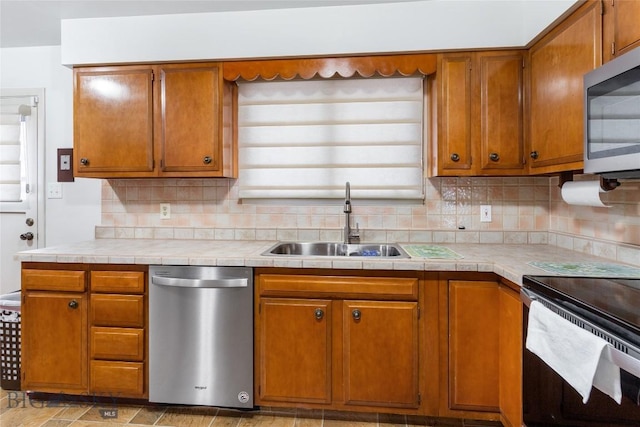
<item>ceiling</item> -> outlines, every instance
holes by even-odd
[[[128,1],[121,0],[101,1],[88,0],[60,1],[0,0],[0,48],[60,45],[60,19],[131,16],[212,12],[240,11],[312,7],[404,2],[418,0],[195,0],[168,0],[158,1],[154,0]]]

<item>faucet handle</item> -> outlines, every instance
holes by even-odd
[[[360,236],[359,223],[356,223],[356,227],[355,231],[352,230],[350,235],[349,238],[350,243],[356,243],[356,244],[360,243]]]

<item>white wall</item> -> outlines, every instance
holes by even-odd
[[[45,172],[45,192],[47,182],[57,182],[57,148],[71,148],[73,144],[73,82],[71,69],[61,65],[60,56],[60,45],[28,48],[8,48],[0,49],[0,88],[45,88],[45,150],[46,154],[45,163]],[[95,226],[100,224],[101,206],[101,180],[93,179],[78,179],[71,183],[63,183],[63,199],[45,199],[45,241],[39,244],[49,246],[91,239],[95,236]]]
[[[465,0],[445,1],[441,0],[382,4],[233,12],[62,20],[62,64],[84,64],[187,60],[253,58],[394,52],[523,46],[577,1],[573,0]]]

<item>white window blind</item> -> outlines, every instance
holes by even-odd
[[[0,97],[0,202],[20,202],[26,199],[26,194],[29,190],[28,175],[29,166],[27,159],[28,138],[35,138],[37,132],[36,121],[32,119],[32,105],[35,106],[35,100],[31,97],[4,97]]]
[[[239,83],[238,112],[239,174],[239,197],[245,199],[328,199],[344,197],[345,182],[350,181],[353,197],[363,199],[423,199],[423,79],[415,77],[391,78],[255,82]]]

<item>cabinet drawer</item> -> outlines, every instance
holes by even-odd
[[[93,294],[91,298],[90,318],[92,326],[112,326],[133,327],[144,328],[144,296],[138,295]]]
[[[143,361],[144,357],[144,330],[132,328],[119,328],[91,327],[91,358],[96,359],[106,359],[128,361]]]
[[[90,391],[94,393],[98,392],[107,393],[111,396],[126,397],[144,397],[144,364],[135,362],[98,361],[92,360],[90,366]]]
[[[22,289],[29,290],[64,291],[84,292],[86,281],[85,271],[63,270],[51,270],[23,269],[21,278],[22,282]]]
[[[92,271],[90,276],[91,292],[119,293],[143,293],[145,289],[145,274],[141,271]]]
[[[261,296],[332,298],[392,300],[418,300],[418,278],[370,277],[344,276],[346,277],[332,276],[290,275],[264,274],[259,276],[258,283]]]

